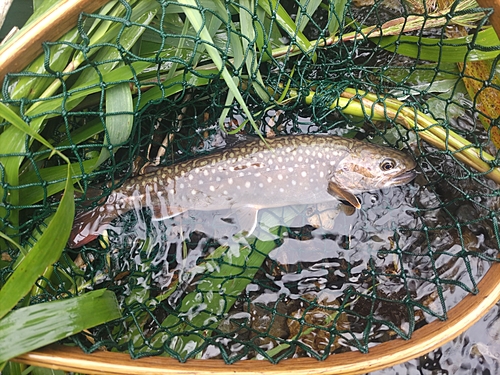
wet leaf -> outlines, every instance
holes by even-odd
[[[96,326],[121,317],[121,313],[114,293],[103,289],[87,293],[77,297],[57,301],[47,302],[22,308],[11,312],[0,320],[0,361],[5,361],[11,358],[54,342],[86,329]]]
[[[46,220],[48,225],[41,236],[25,257],[19,262],[17,267],[0,291],[0,300],[2,303],[0,306],[0,318],[6,315],[31,289],[40,275],[44,272],[47,267],[51,265],[59,259],[68,239],[71,230],[75,212],[74,198],[73,193],[73,185],[71,179],[71,171],[68,165],[68,171],[64,195],[55,214]]]

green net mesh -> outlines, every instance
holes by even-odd
[[[38,291],[25,302],[38,303],[105,288],[117,294],[124,317],[76,335],[65,341],[90,352],[100,349],[129,352],[134,358],[150,355],[166,355],[184,361],[190,358],[222,358],[228,363],[256,357],[274,362],[303,355],[323,359],[334,353],[356,350],[367,353],[369,346],[398,337],[409,339],[417,328],[436,319],[446,319],[448,311],[468,293],[477,293],[477,284],[497,256],[500,240],[498,225],[499,188],[487,175],[499,166],[498,95],[498,60],[500,42],[487,23],[489,12],[463,0],[447,4],[390,1],[362,2],[299,2],[253,1],[199,2],[194,6],[159,0],[110,2],[100,13],[82,15],[76,28],[58,41],[44,44],[44,54],[25,71],[6,76],[1,100],[71,161],[78,189],[77,209],[86,210],[97,205],[115,188],[152,165],[167,165],[233,142],[220,131],[219,118],[226,129],[252,135],[257,131],[232,95],[211,53],[220,57],[261,132],[266,135],[327,132],[407,149],[418,162],[420,176],[408,186],[361,194],[362,209],[351,212],[336,201],[333,205],[307,207],[290,226],[280,222],[280,212],[262,210],[262,220],[272,217],[274,240],[266,240],[234,233],[236,241],[206,213],[153,221],[148,209],[123,215],[102,238],[77,249],[67,248],[50,273],[38,280]],[[0,152],[0,230],[28,249],[36,242],[59,204],[66,177],[66,161],[29,136],[19,137],[7,120],[0,125],[2,148]],[[443,131],[443,149],[427,141],[423,129],[414,131],[401,122],[403,108],[430,116]],[[12,273],[19,249],[2,241],[1,286]],[[476,169],[461,158],[460,152],[475,147],[487,169]],[[365,97],[383,108],[383,121],[371,112],[370,105],[349,111],[349,105]],[[392,115],[389,101],[396,99],[405,104]],[[189,12],[197,11],[202,23],[192,27]],[[453,143],[457,134],[471,142],[461,148]],[[212,37],[208,42],[202,28]]]

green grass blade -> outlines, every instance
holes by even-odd
[[[70,166],[68,164],[68,172],[64,195],[56,212],[51,218],[49,223],[41,236],[25,257],[21,261],[18,266],[0,291],[0,318],[6,315],[18,302],[23,297],[30,291],[37,279],[44,271],[49,266],[58,260],[66,244],[71,230],[75,212],[73,189]]]
[[[30,375],[67,375],[67,372],[60,370],[56,370],[48,368],[40,367],[31,367],[31,370]],[[27,374],[22,374],[25,375]]]
[[[268,102],[270,98],[269,93],[264,89],[265,85],[262,78],[259,68],[258,55],[257,56],[256,43],[257,39],[255,31],[253,16],[254,2],[253,0],[240,0],[240,18],[241,32],[245,37],[241,37],[241,44],[238,39],[237,44],[243,47],[241,51],[241,55],[244,58],[248,73],[249,79],[252,83],[252,87],[258,95],[264,102]],[[234,51],[235,60],[238,55],[237,51]],[[231,40],[233,45],[233,41],[237,38],[232,36]]]
[[[42,54],[35,59],[24,71],[28,74],[18,77],[13,89],[11,96],[12,99],[21,99],[19,98],[29,99],[38,98],[44,92],[54,79],[50,77],[44,77],[39,75],[47,74],[45,67],[45,61],[46,55]],[[50,57],[49,66],[54,71],[63,71],[75,49],[65,43],[72,43],[76,42],[79,36],[78,28],[74,28],[58,40],[63,43],[50,46]]]
[[[0,134],[0,138],[1,152],[5,155],[11,154],[15,155],[25,152],[25,139],[26,135],[30,136],[38,141],[50,149],[54,151],[52,145],[36,132],[37,130],[29,126],[13,111],[0,101],[0,113],[3,118],[12,125]],[[4,182],[12,186],[18,186],[19,180],[19,167],[23,158],[19,156],[5,157],[0,157],[0,163],[3,167],[5,181]],[[19,192],[16,188],[8,192],[8,200],[11,205],[15,206],[19,205]],[[12,210],[9,217],[10,221],[13,226],[17,226],[18,222],[18,210]],[[0,217],[5,217],[6,212],[4,208],[0,208]],[[4,189],[0,187],[0,196],[4,196]],[[62,158],[67,161],[69,160],[61,154]],[[2,231],[5,228],[0,228]]]
[[[217,75],[218,71],[214,69],[210,70],[195,70],[192,72],[185,73],[179,76],[175,76],[172,78],[165,81],[160,85],[153,87],[139,97],[134,100],[134,104],[138,104],[138,110],[142,109],[147,104],[153,101],[158,101],[169,96],[180,92],[188,87],[198,87],[207,85],[210,81],[210,76],[214,76]]]
[[[193,0],[179,0],[179,3],[186,5],[184,12],[194,28],[194,29],[198,31],[202,41],[206,42],[205,48],[216,66],[219,70],[229,89],[232,93],[241,107],[243,111],[254,128],[256,132],[260,134],[259,129],[242,96],[233,80],[233,78],[223,63],[222,58],[217,49],[213,46],[214,44],[209,32],[206,28],[200,12],[196,9],[198,4]]]
[[[336,35],[338,31],[340,26],[344,21],[344,17],[345,9],[347,4],[347,0],[338,0],[334,2],[334,7],[333,12],[330,5],[328,10],[330,19],[329,18],[328,29],[331,36]]]
[[[24,364],[18,363],[12,361],[6,362],[6,365],[4,369],[1,362],[0,365],[0,371],[4,370],[3,371],[2,374],[7,375],[24,375],[22,370],[25,366]]]
[[[87,293],[77,297],[62,300],[43,303],[19,309],[11,312],[0,321],[0,361],[4,361],[35,349],[57,341],[86,329],[96,326],[121,317],[120,310],[114,293],[103,289]]]
[[[269,17],[276,17],[276,21],[280,26],[288,35],[291,39],[295,41],[305,55],[309,54],[311,52],[312,46],[310,42],[304,35],[301,31],[297,30],[296,24],[295,23],[290,16],[283,7],[282,5],[277,3],[277,0],[271,0],[267,1],[263,1],[259,2],[259,6],[260,6],[265,10]],[[314,62],[316,59],[316,54],[314,53],[311,58]]]
[[[19,180],[20,192],[23,201],[23,205],[31,205],[41,201],[45,198],[53,195],[65,189],[67,174],[67,165],[59,165],[61,166],[48,167],[40,169],[37,171],[32,170],[26,172],[21,175]],[[91,173],[97,165],[97,158],[92,158],[81,163],[71,163],[72,175],[71,177],[74,183],[80,179],[74,176],[81,176],[82,172],[81,170],[82,166],[85,173]],[[48,183],[45,187],[41,186],[42,181],[47,181]]]
[[[0,102],[0,112],[2,113],[2,117],[16,128],[20,132],[29,136],[35,139],[50,149],[54,150],[53,146],[33,129],[29,126],[13,111],[4,104],[5,103]],[[18,145],[24,142],[24,137],[22,137],[22,142],[19,142],[15,149],[21,149],[24,147]],[[64,157],[62,154],[60,156]],[[4,150],[1,151],[4,152]]]
[[[297,30],[302,32],[310,20],[310,19],[316,11],[323,0],[301,0],[300,5],[298,9],[296,20]],[[301,10],[305,8],[305,13]]]
[[[134,63],[116,68],[108,72],[102,74],[100,78],[85,82],[71,88],[68,92],[68,100],[58,97],[45,101],[35,108],[30,108],[27,112],[28,117],[46,113],[46,116],[37,118],[32,121],[31,127],[37,129],[41,128],[41,123],[46,119],[60,115],[56,111],[60,111],[64,101],[66,110],[70,110],[80,102],[83,97],[102,91],[102,82],[106,82],[109,87],[115,82],[122,82],[131,78],[152,65],[148,62],[139,61]]]

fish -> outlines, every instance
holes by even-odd
[[[120,187],[112,191],[103,204],[92,209],[78,212],[75,217],[68,244],[70,248],[81,247],[98,237],[117,218],[132,210],[151,209],[153,220],[163,220],[193,210],[203,211],[232,210],[249,234],[256,225],[257,215],[260,209],[297,205],[325,203],[334,199],[343,200],[358,209],[362,206],[355,194],[410,183],[416,176],[416,162],[409,154],[392,148],[332,135],[294,135],[263,139],[258,138],[215,152],[160,168],[150,173],[135,177],[127,181]]]

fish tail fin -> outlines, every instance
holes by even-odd
[[[98,206],[90,210],[80,212],[76,214],[73,224],[73,227],[68,242],[68,248],[77,248],[82,246],[97,238],[109,225],[114,218],[110,215],[106,215],[105,207],[101,206]]]

